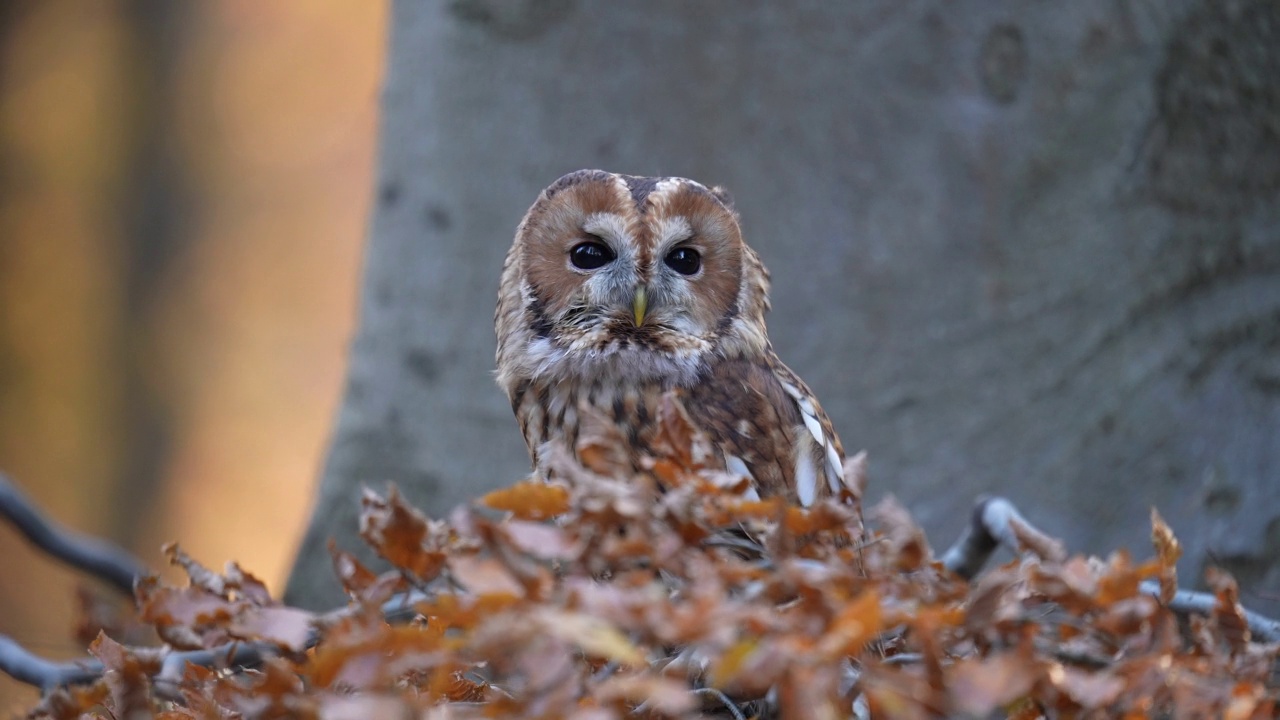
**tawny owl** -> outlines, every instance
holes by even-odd
[[[637,177],[584,169],[561,177],[541,193],[518,227],[503,269],[496,315],[498,382],[510,398],[537,472],[552,440],[561,439],[572,450],[585,403],[618,423],[634,457],[643,454],[662,393],[674,389],[692,421],[714,445],[723,469],[750,477],[759,496],[783,495],[806,506],[840,487],[843,450],[829,419],[807,386],[776,357],[766,333],[765,315],[769,307],[769,274],[754,251],[744,243],[736,215],[723,192],[683,178]]]

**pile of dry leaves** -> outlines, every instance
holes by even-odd
[[[138,617],[156,630],[168,648],[125,647],[101,633],[89,648],[103,669],[99,677],[49,693],[34,715],[184,718],[278,717],[561,718],[685,717],[886,718],[981,717],[1277,717],[1276,645],[1255,642],[1229,576],[1211,577],[1216,596],[1208,615],[1178,615],[1166,607],[1176,589],[1177,542],[1154,515],[1154,559],[1136,562],[1121,552],[1106,559],[1071,557],[1024,522],[1012,527],[1022,551],[1016,560],[969,581],[952,569],[976,563],[939,562],[906,510],[889,499],[868,511],[865,529],[859,507],[864,461],[848,462],[844,495],[803,510],[774,499],[748,500],[742,479],[699,467],[703,441],[674,406],[664,411],[665,445],[639,476],[615,455],[606,429],[583,432],[579,464],[561,451],[552,484],[529,481],[493,493],[443,519],[427,519],[395,493],[365,495],[361,534],[396,570],[376,575],[345,552],[334,550],[334,567],[353,600],[348,607],[322,614],[281,606],[257,580],[233,565],[218,575],[171,548],[170,557],[190,575],[186,588],[145,580],[136,585]]]

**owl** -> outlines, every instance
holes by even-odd
[[[575,449],[582,415],[593,410],[615,422],[634,462],[646,453],[664,393],[675,393],[690,419],[715,448],[711,466],[749,477],[754,496],[781,496],[805,506],[840,489],[843,449],[829,419],[808,387],[775,355],[767,335],[769,274],[756,253],[743,241],[737,216],[725,192],[684,178],[631,176],[585,169],[561,177],[543,191],[520,222],[503,268],[495,317],[497,378],[517,417],[537,473],[546,474],[544,462],[553,440]]]

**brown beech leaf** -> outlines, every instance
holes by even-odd
[[[619,703],[624,709],[643,704],[651,712],[667,716],[676,716],[693,710],[698,703],[686,683],[673,679],[649,675],[616,675],[608,678],[595,689],[595,698],[607,703]]]
[[[280,606],[269,607],[247,606],[240,609],[228,625],[228,632],[235,637],[246,640],[269,642],[290,652],[301,652],[307,648],[312,632],[315,613],[297,608]]]
[[[1095,598],[1098,586],[1097,574],[1092,564],[1086,558],[1075,556],[1060,565],[1053,564],[1035,565],[1028,568],[1026,574],[1031,586],[1035,591],[1060,604],[1067,610],[1075,614],[1081,614],[1093,609],[1096,605]]]
[[[216,573],[200,564],[189,556],[175,543],[166,543],[162,548],[162,552],[171,564],[183,568],[188,575],[191,585],[202,589],[215,595],[226,596],[227,588],[225,579]]]
[[[1030,645],[1024,644],[1020,648],[1003,652],[984,658],[971,658],[960,660],[946,670],[946,689],[951,707],[967,716],[984,717],[997,708],[1007,705],[1029,693],[1034,685],[1045,673],[1032,654]]]
[[[664,393],[659,402],[655,436],[649,444],[659,458],[674,463],[677,468],[686,471],[694,471],[704,468],[713,456],[711,445],[705,434],[695,427],[683,405],[678,391],[672,390]]]
[[[537,481],[524,481],[507,488],[496,490],[486,494],[480,500],[480,504],[495,510],[510,512],[516,517],[523,520],[544,520],[568,512],[570,498],[568,489],[560,485],[544,483]]]
[[[1049,668],[1047,675],[1051,683],[1080,707],[1086,710],[1097,710],[1112,706],[1126,687],[1125,680],[1108,670],[1091,672],[1056,663]]]
[[[90,645],[89,650],[105,667],[104,680],[111,694],[107,705],[114,717],[123,718],[141,718],[150,717],[154,711],[151,699],[151,689],[150,676],[159,670],[161,651],[153,650],[144,656],[114,641],[104,634],[100,634]]]
[[[1166,604],[1172,601],[1177,590],[1177,578],[1176,565],[1182,554],[1182,549],[1172,530],[1166,523],[1154,506],[1151,511],[1152,539],[1160,569],[1159,576],[1161,601]]]
[[[448,563],[450,571],[455,580],[474,595],[504,595],[519,597],[524,596],[524,587],[516,580],[502,563],[495,559],[470,556],[462,556],[451,559]]]
[[[134,588],[140,616],[143,620],[154,625],[161,637],[176,647],[187,649],[197,649],[221,642],[223,638],[220,634],[208,635],[205,631],[211,628],[216,628],[231,619],[237,612],[236,603],[199,587],[175,588],[161,586],[156,578],[147,578],[138,582]]]
[[[272,605],[274,602],[265,584],[259,579],[241,568],[239,564],[233,561],[228,563],[223,575],[225,581],[228,587],[237,591],[239,596],[256,605]]]
[[[1139,595],[1139,583],[1151,570],[1142,566],[1134,567],[1127,552],[1121,550],[1112,554],[1107,565],[1097,577],[1097,587],[1095,597],[1098,604],[1104,606]]]
[[[572,643],[588,655],[637,667],[646,664],[645,654],[638,648],[620,631],[605,620],[580,613],[548,610],[539,610],[536,617],[545,632]]]
[[[108,703],[111,691],[104,679],[100,678],[91,684],[67,686],[51,690],[28,714],[27,718],[78,718],[86,715],[95,708],[104,706]]]
[[[860,652],[867,643],[883,630],[882,621],[881,600],[879,594],[872,589],[865,592],[841,608],[820,640],[817,648],[819,655],[834,663],[844,656],[853,656]]]
[[[865,449],[844,460],[842,470],[842,483],[844,488],[850,495],[853,500],[861,502],[868,482],[868,455]]]
[[[1243,652],[1251,639],[1251,632],[1242,606],[1239,601],[1239,591],[1235,579],[1227,572],[1215,567],[1209,567],[1206,571],[1206,580],[1216,596],[1216,600],[1211,617],[1213,625],[1227,645],[1233,655]]]
[[[361,694],[363,695],[327,695],[320,699],[318,716],[323,720],[368,720],[372,718],[408,718],[417,717],[415,706],[411,699],[391,696]]]
[[[367,568],[354,554],[338,549],[335,541],[330,539],[327,546],[331,557],[334,572],[347,593],[358,594],[365,590],[377,580],[377,575]]]
[[[599,475],[607,477],[621,477],[633,473],[632,461],[626,449],[627,443],[618,423],[590,404],[583,402],[578,406],[579,428],[576,450],[578,459],[585,468]]]
[[[571,541],[563,529],[542,523],[513,520],[503,523],[500,527],[500,531],[511,544],[521,551],[538,558],[560,560],[568,560],[576,556],[580,549]]]
[[[924,533],[911,516],[908,510],[893,495],[887,495],[870,510],[869,514],[879,526],[884,537],[888,555],[899,570],[908,571],[920,569],[931,556],[931,551]]]
[[[391,486],[385,498],[367,489],[363,492],[360,522],[360,535],[380,556],[395,566],[413,574],[423,581],[431,580],[438,574],[444,563],[442,548],[427,547],[428,539],[438,540],[437,536],[443,534],[443,529],[433,526],[420,512],[404,501],[395,486]]]

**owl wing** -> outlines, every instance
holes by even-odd
[[[807,386],[770,351],[762,362],[745,359],[725,360],[717,364],[702,381],[688,390],[689,401],[686,406],[692,420],[708,434],[723,452],[726,470],[750,476],[761,496],[783,495],[805,506],[811,505],[821,495],[838,492],[841,484],[843,449],[829,419]]]

